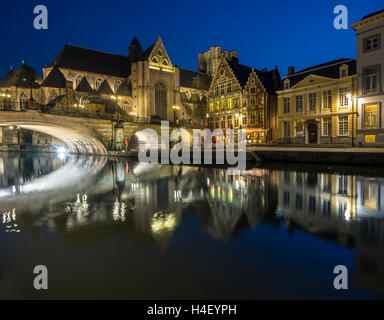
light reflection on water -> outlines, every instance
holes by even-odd
[[[370,298],[383,296],[384,252],[384,225],[382,220],[384,201],[384,178],[379,176],[366,176],[334,171],[293,168],[288,170],[285,166],[251,168],[242,176],[228,176],[225,169],[152,165],[123,160],[87,157],[72,157],[65,161],[51,154],[18,156],[3,154],[0,158],[0,212],[2,216],[0,231],[0,297],[35,298],[310,298]],[[35,264],[46,264],[50,272],[50,289],[45,293],[33,291],[31,276]],[[333,289],[333,266],[344,263],[350,270],[350,290],[342,292]]]

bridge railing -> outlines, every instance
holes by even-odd
[[[95,119],[104,120],[108,120],[112,121],[121,120],[127,122],[142,124],[161,124],[161,119],[155,118],[139,117],[131,115],[121,115],[117,118],[115,114],[109,113],[92,112],[85,110],[78,109],[78,111],[61,109],[51,110],[53,109],[44,109],[44,107],[40,107],[37,111],[44,114],[49,114],[54,115],[79,117]],[[17,102],[6,102],[0,101],[0,111],[15,112],[27,112],[28,110],[26,106]],[[170,121],[170,126],[176,126],[176,124]]]

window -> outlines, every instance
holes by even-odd
[[[256,89],[257,88],[254,87],[250,88],[250,92],[251,94],[255,94],[256,93]]]
[[[316,111],[316,93],[310,93],[308,96],[309,100],[308,98],[308,105],[309,111]]]
[[[83,77],[80,75],[78,75],[75,80],[75,90],[77,88],[81,81]]]
[[[300,137],[304,136],[304,120],[297,120],[296,123],[296,137]]]
[[[296,112],[302,112],[303,110],[303,95],[300,95],[296,96]]]
[[[264,112],[261,108],[259,111],[258,109],[258,123],[262,124],[263,122],[264,124]]]
[[[115,94],[116,94],[121,84],[121,80],[120,82],[119,80],[115,82],[114,86],[114,90]]]
[[[283,98],[284,109],[284,113],[290,113],[290,99],[289,97],[287,98]]]
[[[228,99],[227,102],[227,109],[230,110],[232,109],[232,99]]]
[[[51,91],[49,95],[48,101],[49,103],[54,101],[57,97],[57,93],[55,91]]]
[[[212,112],[214,111],[214,105],[212,101],[209,105],[209,111]]]
[[[366,68],[363,72],[363,94],[369,94],[367,93],[377,92],[379,88],[379,74],[378,67],[369,67],[371,68]]]
[[[364,39],[363,42],[363,52],[367,52],[375,50],[380,48],[381,47],[380,38],[380,34],[378,34]]]
[[[225,94],[225,84],[222,84],[221,87],[220,94],[223,95]]]
[[[244,111],[243,116],[243,125],[247,125],[248,116],[246,111],[245,113]]]
[[[102,79],[98,78],[95,82],[95,90],[99,90],[100,87],[103,81]]]
[[[348,135],[348,116],[339,116],[339,135]]]
[[[235,120],[235,124],[234,125],[235,127],[239,127],[239,119],[236,115]]]
[[[378,121],[379,117],[378,116],[378,105],[376,104],[372,104],[374,105],[365,105],[364,108],[364,128],[369,129],[375,129],[379,127],[378,124],[379,124]]]
[[[323,91],[323,109],[331,109],[332,105],[332,91],[330,90],[325,90],[327,91]]]
[[[159,49],[157,53],[158,56],[162,56],[162,51]]]
[[[225,117],[224,115],[221,119],[221,128],[225,128]]]
[[[155,86],[155,115],[159,116],[163,120],[167,119],[167,89],[165,85],[161,82],[157,82]]]
[[[284,192],[283,198],[283,202],[286,207],[289,207],[290,203],[290,193],[288,192]]]
[[[24,110],[27,106],[27,95],[25,93],[21,93],[20,98],[20,110]]]
[[[302,208],[303,202],[303,198],[302,194],[296,194],[296,209],[301,210]]]
[[[238,108],[239,106],[239,99],[240,98],[236,97],[233,99],[234,103],[234,108]]]
[[[345,88],[339,88],[339,106],[342,107],[347,107],[349,103],[349,100],[347,95],[349,90],[348,87],[343,87]]]
[[[284,137],[290,137],[290,122],[288,121],[284,121]]]
[[[331,136],[332,128],[332,119],[330,118],[323,118],[323,136]]]
[[[253,124],[257,123],[256,122],[256,111],[251,111],[250,123]]]
[[[230,93],[231,91],[231,82],[228,82],[227,85],[227,93]]]
[[[339,77],[342,78],[347,77],[348,75],[348,67],[349,69],[348,65],[344,64],[339,68]]]
[[[158,64],[159,63],[156,57],[153,57],[152,62],[156,64]]]
[[[316,198],[313,196],[309,196],[308,201],[308,208],[310,213],[315,213],[316,211]]]
[[[215,86],[214,91],[214,95],[217,96],[218,96],[219,92],[219,87],[217,86]]]
[[[232,117],[233,116],[229,115],[227,117],[227,126],[228,128],[232,128]]]
[[[285,79],[284,82],[284,89],[289,89],[290,87],[290,80],[289,79]]]

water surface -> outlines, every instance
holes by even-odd
[[[347,172],[338,168],[299,167],[282,164],[250,168],[241,176],[228,176],[225,168],[149,165],[131,161],[89,157],[59,157],[53,154],[0,154],[0,298],[26,298],[41,299],[56,298],[201,299],[210,298],[223,299],[296,299],[370,299],[383,297],[384,271],[384,179],[381,174],[357,169]],[[49,274],[49,290],[37,292],[33,287],[33,267],[40,264],[47,266]],[[349,289],[338,291],[333,288],[333,270],[336,265],[346,265],[349,272]]]

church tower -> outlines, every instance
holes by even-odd
[[[143,52],[143,49],[138,40],[136,37],[134,37],[128,49],[129,57],[130,58],[132,62],[137,61],[137,60]]]

